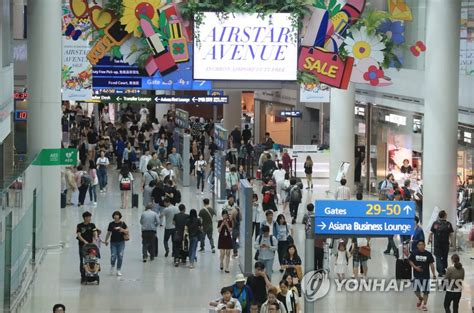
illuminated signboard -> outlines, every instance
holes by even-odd
[[[15,110],[14,113],[14,120],[17,121],[27,121],[28,113],[26,110]]]
[[[302,112],[300,111],[280,111],[280,115],[281,117],[294,118],[301,118],[302,116]]]
[[[297,77],[297,62],[298,52],[296,39],[297,31],[292,21],[290,13],[276,13],[263,17],[260,13],[244,14],[232,13],[222,19],[217,13],[204,12],[202,16],[202,21],[195,34],[200,37],[194,41],[193,67],[194,79],[215,80],[263,80],[294,81]]]
[[[28,98],[28,93],[26,92],[14,92],[14,94],[13,95],[15,100],[24,100]]]

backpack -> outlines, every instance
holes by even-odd
[[[92,181],[90,175],[88,173],[84,172],[83,173],[81,176],[81,186],[90,186]]]
[[[435,241],[439,243],[445,243],[449,242],[450,227],[450,223],[449,222],[444,220],[441,220],[437,222],[438,227],[436,228],[434,233],[435,237]]]
[[[122,179],[120,181],[120,190],[127,191],[127,190],[131,190],[131,180],[128,176],[126,177],[122,177]]]
[[[264,194],[263,201],[264,204],[268,204],[270,202],[271,196],[270,191],[266,191]]]
[[[411,194],[410,190],[406,187],[401,188],[403,189],[403,199],[406,201],[410,201],[411,199]]]
[[[299,203],[301,203],[302,198],[302,194],[301,190],[298,186],[294,186],[290,191],[290,202]]]
[[[378,190],[381,191],[382,190],[382,186],[385,181],[386,180],[383,180],[379,182],[378,185]]]
[[[181,194],[179,190],[174,190],[173,193],[173,200],[177,202],[175,203],[180,203],[181,201]]]

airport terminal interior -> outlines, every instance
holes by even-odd
[[[474,0],[35,0],[0,0],[0,311],[6,313],[152,313],[271,313],[474,312]]]

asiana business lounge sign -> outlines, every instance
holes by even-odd
[[[266,16],[260,16],[256,14],[230,14],[225,17],[219,16],[215,13],[204,13],[202,22],[198,27],[196,33],[197,38],[194,42],[194,79],[213,80],[275,80],[286,81],[296,80],[298,55],[297,42],[297,30],[293,27],[289,13],[277,13]]]

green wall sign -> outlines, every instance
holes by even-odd
[[[77,149],[66,148],[68,149],[42,149],[39,154],[33,162],[33,165],[48,166],[66,165],[75,166],[77,163]]]

